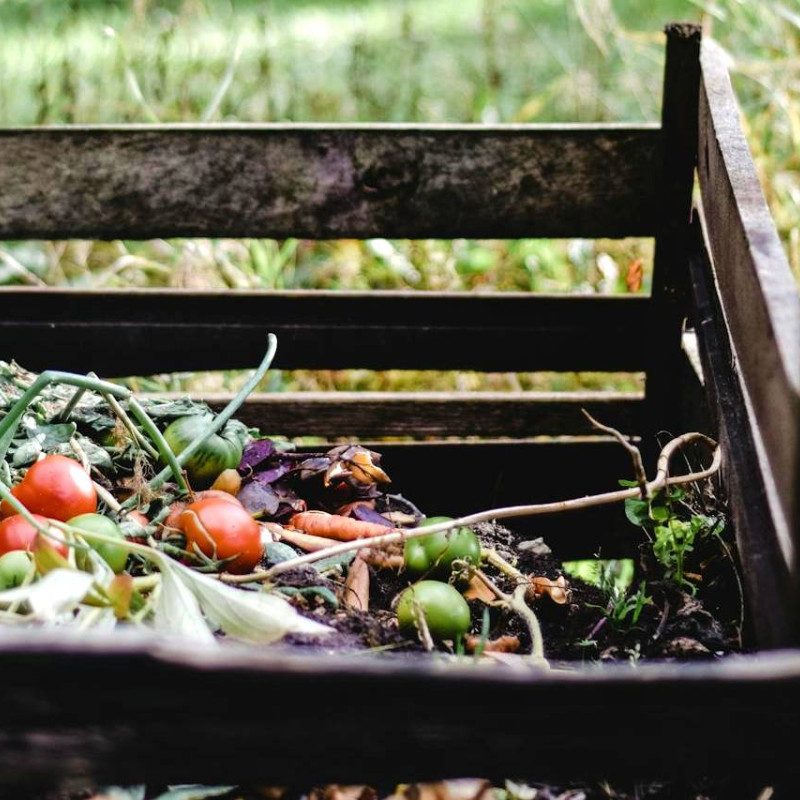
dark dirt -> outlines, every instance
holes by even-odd
[[[731,554],[715,540],[699,543],[694,557],[702,577],[694,595],[661,578],[661,573],[643,558],[634,586],[644,577],[650,602],[644,606],[636,624],[613,622],[608,593],[595,586],[567,576],[570,599],[561,606],[545,595],[538,598],[533,606],[542,628],[547,658],[553,663],[566,662],[654,659],[713,659],[740,648],[738,622],[740,602]],[[295,596],[291,600],[303,613],[330,624],[338,632],[323,643],[310,637],[293,636],[286,640],[287,646],[349,652],[366,648],[379,652],[417,653],[423,650],[419,642],[400,634],[392,608],[395,597],[413,581],[403,571],[370,567],[370,611],[366,613],[345,608],[333,609],[316,595]],[[492,549],[527,575],[555,579],[564,574],[559,560],[542,544],[518,543],[511,532],[497,524],[483,524],[476,529],[484,547]],[[489,640],[508,635],[520,638],[520,653],[529,652],[531,643],[527,629],[518,616],[502,608],[471,599],[472,633],[480,633],[485,613],[489,618]],[[311,566],[280,575],[279,585],[305,589],[319,585],[340,595],[344,577],[322,578]],[[489,566],[484,570],[504,592],[512,593],[516,582]],[[647,580],[648,571],[655,571],[659,579]]]

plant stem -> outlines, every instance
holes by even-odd
[[[153,441],[163,461],[168,465],[166,469],[168,475],[173,474],[180,490],[188,493],[189,488],[186,482],[178,459],[172,450],[161,432],[133,395],[128,401],[130,408],[148,435]],[[125,508],[131,499],[135,500],[138,495],[134,495],[121,507]],[[155,488],[152,481],[148,485],[151,490]]]
[[[182,465],[215,433],[223,427],[238,409],[265,375],[274,358],[277,347],[277,339],[274,334],[268,334],[268,349],[260,365],[237,394],[220,413],[216,416],[205,431],[191,442],[177,457],[174,466],[168,461],[168,466],[160,472],[146,485],[151,492],[157,490],[174,472],[177,467],[177,475]],[[130,508],[135,496],[123,504],[123,508]]]
[[[73,394],[71,398],[67,404],[56,418],[56,421],[64,423],[68,422],[72,412],[87,390],[84,388],[78,388]]]
[[[296,557],[277,564],[264,573],[236,576],[236,582],[248,582],[269,579],[288,570],[323,559],[365,547],[373,548],[459,527],[495,520],[565,512],[619,502],[641,496],[640,488],[631,488],[555,502],[495,508],[434,525],[394,531],[367,539],[357,539]],[[721,463],[721,450],[713,440],[701,433],[686,433],[667,443],[659,456],[657,476],[646,485],[651,495],[669,485],[692,483],[710,477],[718,471]],[[668,476],[670,457],[685,444],[701,441],[714,451],[712,463],[708,468],[700,471],[672,477]]]
[[[103,397],[128,431],[135,442],[141,446],[151,457],[158,458],[159,454],[147,438],[141,433],[122,406],[118,402],[114,397],[108,394],[103,394]],[[133,407],[134,402],[138,408],[139,406],[138,401],[131,397],[127,402]]]

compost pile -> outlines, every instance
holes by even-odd
[[[268,356],[229,406],[215,417],[206,405],[188,400],[140,399],[120,385],[64,373],[30,374],[14,364],[0,363],[0,495],[0,623],[98,628],[141,625],[213,645],[228,638],[286,648],[345,653],[371,651],[405,658],[427,651],[442,659],[491,660],[514,667],[541,668],[581,660],[637,660],[641,658],[714,658],[741,647],[741,600],[736,561],[721,506],[708,479],[675,484],[668,479],[620,481],[632,539],[641,543],[637,560],[562,563],[537,535],[534,517],[524,522],[528,535],[513,534],[497,520],[511,514],[485,512],[463,523],[440,515],[441,509],[419,509],[391,482],[378,453],[353,443],[315,452],[300,452],[288,441],[265,437],[234,419],[235,412],[268,368],[274,343]]]

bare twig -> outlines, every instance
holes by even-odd
[[[540,625],[535,614],[525,600],[527,586],[522,584],[516,587],[512,595],[505,593],[481,570],[472,567],[469,571],[493,592],[500,604],[505,606],[522,618],[528,629],[531,637],[531,658],[537,666],[549,667],[544,654],[544,643]]]
[[[378,547],[460,527],[501,519],[524,517],[565,512],[616,503],[640,496],[640,488],[632,488],[567,500],[545,503],[496,508],[429,526],[393,531],[383,535],[343,543],[279,563],[265,572],[235,576],[237,583],[268,580],[281,573],[318,560],[353,551],[365,546]],[[667,443],[659,456],[656,478],[646,484],[648,496],[652,496],[670,485],[687,484],[708,478],[718,472],[721,462],[721,452],[715,441],[702,433],[685,433]],[[693,442],[701,442],[714,451],[711,465],[706,469],[678,476],[670,477],[668,473],[670,460],[676,451]]]
[[[630,454],[634,470],[635,477],[643,500],[649,500],[647,484],[647,478],[639,448],[629,442],[627,438],[618,430],[599,422],[585,409],[581,409],[582,413],[595,428],[614,437]]]

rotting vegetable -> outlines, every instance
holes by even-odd
[[[226,570],[234,574],[247,574],[262,560],[263,552],[260,527],[235,499],[225,500],[211,496],[190,504],[180,515],[179,528],[186,537],[187,549],[221,562]]]
[[[97,493],[91,479],[78,462],[62,455],[54,454],[45,457],[30,467],[22,481],[12,489],[12,493],[31,513],[62,521],[81,514],[94,512],[97,507]],[[0,507],[4,517],[16,512],[6,500]]]
[[[99,541],[90,545],[109,566],[115,574],[123,572],[126,566],[128,557],[128,551],[123,545],[125,538],[118,525],[111,519],[102,515],[94,513],[88,513],[71,518],[67,524],[87,533],[101,534],[108,539],[116,539],[121,543],[116,545],[105,541]],[[83,566],[85,562],[85,553],[79,550],[75,557],[79,566]]]
[[[471,624],[471,617],[469,607],[459,592],[451,585],[439,581],[425,580],[414,584],[405,590],[400,596],[397,607],[398,622],[401,630],[412,633],[427,630],[436,641],[448,640],[457,642],[468,632]]]
[[[27,552],[19,550],[13,550],[0,556],[0,591],[18,587],[23,584],[31,572],[33,563],[31,557]]]
[[[15,551],[29,551],[33,549],[41,537],[41,532],[32,524],[20,514],[15,514],[0,522],[0,555]],[[49,545],[63,556],[68,556],[68,544],[49,528],[46,540]],[[33,518],[44,528],[48,530],[50,520],[38,514],[32,514]]]
[[[470,528],[462,526],[446,532],[442,531],[433,533],[427,536],[406,540],[404,547],[404,556],[405,566],[409,573],[417,577],[426,576],[447,580],[451,574],[453,561],[462,560],[476,566],[481,562],[481,547],[477,536]],[[428,517],[422,525],[426,527],[452,521],[450,517]]]
[[[242,424],[232,420],[218,433],[211,434],[183,463],[193,489],[208,489],[225,470],[236,469],[241,461],[246,431]],[[192,442],[205,432],[212,420],[212,415],[196,414],[179,418],[170,423],[164,432],[164,438],[176,456],[180,456]]]

